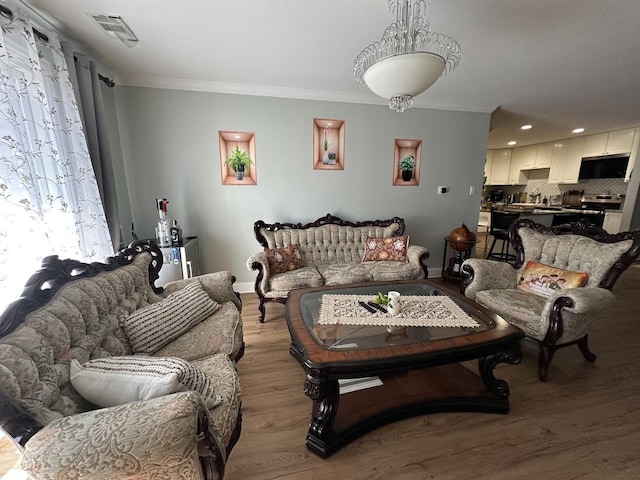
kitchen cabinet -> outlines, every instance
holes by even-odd
[[[622,130],[599,134],[591,135],[585,137],[585,145],[582,156],[587,157],[627,153],[631,152],[636,128]]]
[[[624,181],[629,183],[633,171],[636,159],[639,153],[640,135],[640,127],[638,127],[635,132],[634,141],[632,145],[631,152],[627,169]]]
[[[493,151],[493,158],[490,176],[487,181],[487,184],[498,185],[504,185],[508,184],[512,150],[510,149],[499,149]]]
[[[546,168],[550,168],[551,164],[554,147],[555,142],[546,142],[548,143],[538,144],[537,147],[535,161],[533,168],[537,169]]]
[[[512,169],[514,164],[521,169],[533,169],[535,165],[537,150],[538,145],[531,145],[522,147],[514,148],[512,152]]]
[[[527,183],[527,179],[523,171],[527,169],[532,168],[534,163],[535,163],[536,145],[516,148],[512,150],[508,181],[508,184],[515,185],[522,185]]]
[[[578,179],[582,157],[584,151],[585,137],[577,137],[571,139],[555,142],[554,147],[548,183],[553,184],[557,184],[578,183]]]
[[[485,181],[487,181],[491,176],[491,172],[493,161],[493,150],[487,150],[486,152],[484,170]]]

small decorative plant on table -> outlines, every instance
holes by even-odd
[[[247,151],[241,151],[238,145],[236,145],[235,149],[230,153],[225,163],[227,165],[233,169],[235,173],[238,180],[243,180],[246,168],[250,166],[253,163],[249,156]]]
[[[410,154],[404,157],[399,164],[399,168],[401,171],[403,181],[410,181],[412,177],[415,166],[415,162],[414,155]]]
[[[328,152],[328,154],[329,164],[334,165],[335,165],[337,156],[335,152]]]

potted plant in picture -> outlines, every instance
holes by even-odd
[[[335,152],[328,152],[328,156],[329,164],[331,165],[335,165],[336,163],[336,158],[337,156]]]
[[[414,155],[410,154],[403,157],[399,165],[399,169],[401,170],[402,179],[407,182],[411,180],[415,166],[415,162]]]
[[[329,142],[328,141],[327,134],[329,134],[331,130],[328,126],[324,130],[323,152],[322,164],[326,165],[330,164],[330,153],[328,152],[328,148],[333,144]],[[335,153],[334,156],[335,158]],[[335,160],[334,163],[335,165]]]
[[[232,168],[234,171],[238,180],[242,180],[244,178],[245,170],[248,167],[253,163],[249,156],[247,151],[241,151],[238,145],[236,145],[235,149],[229,154],[225,164]]]

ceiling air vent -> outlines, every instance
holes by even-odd
[[[126,46],[130,48],[138,44],[139,40],[130,28],[121,17],[109,15],[87,13],[106,33],[122,41]]]

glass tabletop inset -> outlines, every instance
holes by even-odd
[[[474,334],[495,328],[495,324],[492,319],[471,304],[444,293],[426,282],[414,283],[391,283],[386,290],[384,285],[369,285],[321,290],[303,294],[300,299],[300,310],[306,327],[317,344],[328,350],[356,350],[369,349],[426,342]],[[379,292],[385,294],[388,290],[396,290],[403,296],[431,296],[442,295],[447,297],[478,323],[477,327],[461,327],[389,326],[334,324],[320,324],[320,312],[323,294],[340,295],[344,294],[370,297],[367,301],[373,301]]]

